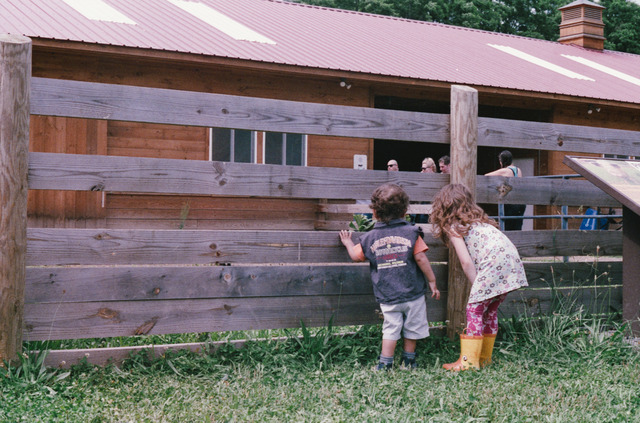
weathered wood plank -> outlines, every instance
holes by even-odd
[[[129,267],[27,267],[25,303],[53,303],[109,301],[125,301],[257,297],[332,295],[373,295],[368,264],[347,264],[343,265],[255,266],[227,266]],[[595,286],[599,289],[622,284],[622,261],[608,261],[598,260],[594,262],[524,262],[530,289],[540,289]],[[441,292],[446,292],[447,263],[434,263],[432,265]]]
[[[627,155],[636,156],[640,155],[640,139],[637,131],[622,130],[551,123],[533,122],[487,118],[479,118],[478,131],[478,145],[498,147],[556,151]]]
[[[25,304],[25,320],[24,339],[28,341],[37,340],[129,336],[140,334],[155,334],[270,329],[299,327],[301,319],[309,327],[326,326],[335,313],[333,324],[340,326],[377,323],[381,321],[376,311],[377,305],[372,295],[344,295],[336,296],[204,299],[200,300],[173,300],[44,304]]]
[[[478,91],[470,87],[458,85],[451,85],[451,116],[451,162],[450,171],[452,184],[460,184],[468,189],[475,201],[477,166],[478,103]],[[449,268],[448,277],[447,336],[453,340],[465,327],[467,302],[473,282],[465,274],[455,249],[450,247],[448,259]]]
[[[591,262],[586,261],[574,262],[566,262],[561,261],[553,262],[535,262],[525,261],[524,265],[529,285],[528,289],[571,288],[580,289],[587,287],[607,288],[613,286],[618,286],[622,284],[622,272],[623,264],[621,260],[608,260],[597,259]]]
[[[33,78],[31,113],[37,115],[68,116],[101,119],[257,130],[378,139],[387,139],[449,144],[449,117],[445,115],[297,102],[128,86],[39,78]],[[630,131],[549,123],[531,122],[489,118],[478,118],[478,145],[500,147],[573,152],[622,154],[640,156],[640,144],[636,131]]]
[[[32,86],[32,100],[31,113],[36,115],[69,116],[88,118],[127,121],[282,132],[362,138],[373,138],[437,142],[448,143],[448,117],[444,115],[298,102],[142,87],[41,78],[34,78]]]
[[[512,178],[496,176],[481,176],[477,176],[476,191],[476,199],[480,203],[498,204],[496,203],[513,204],[558,205],[608,207],[619,207],[620,203],[612,197],[589,182],[584,180],[568,179],[558,179],[535,177]]]
[[[201,266],[179,267],[48,267],[28,268],[26,303],[149,300],[297,296],[332,295],[373,295],[368,264],[335,266],[310,265],[292,266]],[[437,266],[439,273],[446,272],[445,265]]]
[[[367,204],[329,204],[323,203],[317,205],[317,212],[326,213],[360,214],[364,214],[371,213],[371,210]],[[429,204],[410,204],[407,214],[430,214],[432,210],[432,206]]]
[[[131,192],[216,195],[227,196],[257,196],[261,197],[349,199],[369,198],[374,187],[389,182],[399,184],[406,190],[412,201],[430,201],[440,188],[449,182],[448,175],[411,172],[391,172],[381,171],[214,162],[194,160],[183,160],[44,153],[29,153],[29,188],[92,191]],[[573,180],[562,180],[532,177],[510,178],[477,176],[477,202],[482,203],[518,203],[584,206],[587,200],[590,206],[614,207],[620,204],[587,181]]]
[[[301,320],[309,327],[325,326],[335,312],[334,325],[378,324],[382,322],[373,295],[338,295],[334,296],[229,298],[221,299],[136,301],[109,302],[25,304],[25,341],[126,336],[141,334],[155,334],[267,329],[299,327]],[[621,286],[595,290],[570,288],[550,290],[538,290],[522,289],[511,293],[500,309],[500,318],[508,318],[514,315],[544,315],[556,310],[559,306],[584,305],[585,312],[602,313],[619,313],[622,309]],[[432,322],[444,322],[447,297],[446,292],[438,302],[427,297],[428,319]]]
[[[0,362],[16,359],[22,345],[22,332],[26,249],[27,207],[28,198],[27,183],[29,140],[29,116],[32,45],[29,38],[18,35],[0,34]]]
[[[246,231],[172,230],[74,229],[29,228],[27,232],[27,265],[129,265],[152,264],[168,265],[183,264],[257,263],[345,263],[350,261],[335,232],[313,231]],[[598,256],[621,255],[622,235],[619,231],[551,231],[512,231],[506,233],[517,247],[522,257],[569,256]],[[441,241],[434,239],[430,233],[425,233],[425,241],[430,248],[427,254],[432,262],[447,261],[448,253]],[[359,236],[355,232],[354,240]]]
[[[622,286],[615,286],[610,288],[606,287],[599,289],[581,289],[568,287],[559,289],[536,290],[522,289],[509,293],[506,299],[499,308],[499,314],[501,318],[508,318],[512,316],[542,316],[561,311],[566,312],[575,311],[582,306],[584,313],[609,314],[622,312]]]
[[[510,231],[504,232],[517,247],[519,252],[522,257],[569,256],[591,256],[595,258],[605,256],[617,256],[622,255],[622,233],[618,231],[591,231],[569,230],[549,230],[539,231]]]
[[[47,153],[30,153],[29,158],[29,189],[48,189],[158,193],[193,194],[205,194],[229,196],[249,196],[291,198],[369,198],[373,189],[379,185],[390,182],[402,185],[414,201],[421,201],[433,196],[449,180],[448,176],[435,174],[426,176],[413,172],[396,172],[272,165],[263,165],[204,161],[80,155],[71,155]]]

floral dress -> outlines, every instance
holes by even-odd
[[[528,285],[523,265],[516,247],[506,235],[491,225],[484,223],[478,223],[472,225],[467,236],[463,238],[475,266],[477,274],[472,286],[468,302],[474,303],[483,301]]]

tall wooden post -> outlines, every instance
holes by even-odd
[[[30,111],[31,41],[27,37],[5,34],[0,34],[0,231],[0,363],[4,360],[14,360],[22,348],[22,339],[24,298],[27,214],[27,183]]]
[[[451,89],[451,110],[450,117],[451,139],[451,153],[450,182],[465,185],[475,197],[477,168],[478,97],[478,91],[469,87],[453,85]],[[467,280],[454,250],[450,248],[449,257],[447,319],[448,320],[447,335],[453,339],[457,333],[463,330],[466,325],[466,306],[471,286],[471,282]]]

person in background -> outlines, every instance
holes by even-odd
[[[422,230],[404,219],[409,203],[409,197],[400,186],[393,184],[385,184],[378,187],[372,194],[370,206],[377,221],[373,229],[362,234],[357,245],[352,241],[352,232],[344,230],[340,231],[340,239],[351,259],[357,262],[369,261],[374,294],[384,316],[382,348],[378,364],[374,370],[390,370],[393,366],[395,348],[398,339],[404,338],[401,366],[410,369],[416,368],[416,341],[429,336],[425,296],[427,289],[425,282],[426,277],[433,297],[439,301],[440,293],[436,284],[435,274],[425,253],[428,249],[423,239]]]
[[[436,173],[437,171],[436,165],[434,161],[431,157],[428,157],[423,159],[421,167],[421,173]],[[429,214],[417,214],[412,216],[414,223],[427,224],[429,221]],[[427,204],[427,202],[420,202],[420,204]]]
[[[443,156],[439,159],[439,166],[442,174],[449,174],[450,172],[450,157],[447,155]]]
[[[428,157],[422,160],[421,173],[436,173],[436,165],[434,161],[431,157]]]
[[[387,170],[390,171],[399,171],[399,168],[398,163],[396,160],[392,159],[388,161],[387,166]]]
[[[511,152],[507,150],[503,150],[498,156],[500,165],[500,169],[485,174],[485,176],[522,177],[521,169],[512,164],[513,160]],[[527,205],[519,204],[504,204],[504,216],[523,216]],[[504,226],[505,230],[522,230],[523,219],[504,219]]]
[[[433,200],[433,207],[430,218],[433,228],[434,237],[442,239],[444,243],[455,250],[465,275],[472,284],[466,308],[467,327],[460,336],[461,352],[457,362],[442,365],[447,370],[456,371],[482,367],[490,363],[495,340],[498,329],[498,308],[509,292],[528,285],[524,268],[517,249],[505,234],[498,229],[495,221],[489,218],[482,208],[476,204],[469,190],[462,184],[449,184],[442,188]]]

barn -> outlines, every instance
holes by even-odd
[[[0,32],[24,35],[33,39],[32,76],[326,104],[447,114],[450,107],[449,92],[452,84],[464,84],[479,90],[479,116],[640,131],[640,56],[603,50],[602,6],[585,0],[579,0],[562,8],[559,43],[431,23],[331,9],[274,0],[26,0],[3,0],[0,4]],[[31,118],[30,151],[277,164],[320,167],[384,169],[389,158],[397,159],[401,171],[419,171],[422,158],[447,155],[449,146],[436,139],[432,143],[255,131],[225,128],[135,123],[108,119],[88,119],[35,115]],[[317,202],[311,200],[197,196],[125,194],[114,192],[68,192],[39,190],[29,192],[28,214],[30,227],[123,228],[252,229],[263,225],[277,229],[314,229]],[[571,173],[562,163],[563,153],[536,150],[536,134],[531,134],[531,143],[513,150],[515,161],[528,176]],[[497,167],[498,146],[478,148],[478,173],[483,174]]]

